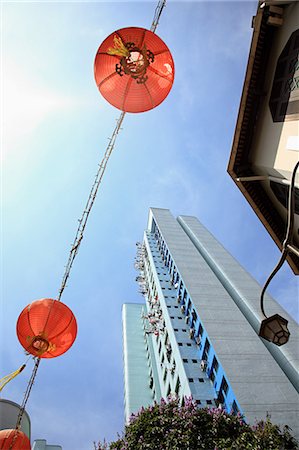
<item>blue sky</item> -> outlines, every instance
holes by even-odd
[[[170,2],[163,12],[157,32],[171,50],[175,63],[176,74],[174,86],[166,100],[154,110],[141,114],[127,114],[90,218],[82,244],[62,299],[75,313],[79,327],[77,340],[69,352],[59,358],[42,361],[27,409],[31,417],[33,439],[44,438],[50,443],[62,445],[64,450],[90,450],[95,439],[113,439],[123,427],[123,397],[121,303],[142,301],[135,282],[136,273],[133,266],[136,241],[141,240],[150,206],[169,208],[174,215],[184,214],[197,216],[260,283],[265,281],[279,257],[278,250],[226,172],[245,72],[252,31],[251,20],[256,10],[256,2]],[[97,168],[120,113],[100,96],[93,78],[93,62],[98,46],[114,30],[128,26],[150,27],[156,5],[152,2],[24,2],[2,3],[2,221],[1,336],[1,376],[16,370],[26,359],[15,334],[15,325],[19,314],[26,305],[39,298],[57,296],[69,250]],[[299,287],[288,266],[284,266],[270,286],[270,292],[298,320],[297,296]],[[3,396],[20,404],[33,366],[29,362],[27,369],[4,389]]]

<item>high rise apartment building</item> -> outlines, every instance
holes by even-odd
[[[195,217],[181,216],[176,220],[167,209],[151,208],[143,242],[137,245],[138,253],[136,265],[140,271],[137,280],[145,299],[145,304],[123,304],[125,408],[126,420],[142,406],[146,406],[171,394],[177,394],[183,403],[185,396],[192,396],[200,407],[221,405],[228,411],[241,412],[249,423],[264,417],[269,413],[273,422],[290,425],[297,438],[299,434],[298,361],[299,325],[267,294],[265,298],[265,307],[269,315],[277,313],[287,318],[291,337],[286,345],[278,347],[259,337],[258,333],[262,316],[259,308],[260,286],[223,247]]]

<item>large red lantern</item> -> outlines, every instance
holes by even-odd
[[[22,431],[14,429],[3,429],[5,430],[0,430],[0,450],[31,450],[31,447],[29,439]]]
[[[99,48],[95,59],[94,70],[96,83],[101,93],[107,101],[120,110],[134,113],[147,111],[159,105],[167,96],[172,86],[174,78],[174,64],[172,56],[166,44],[154,33],[143,28],[131,27],[117,30],[106,38]]]
[[[56,357],[66,352],[72,345],[75,340],[77,333],[77,323],[74,315],[70,309],[63,303],[53,299],[46,298],[33,302],[24,308],[19,317],[17,323],[17,333],[19,341],[28,353],[41,358],[51,358]]]

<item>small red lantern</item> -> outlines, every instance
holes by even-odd
[[[98,49],[95,59],[94,70],[96,83],[101,93],[107,101],[120,110],[134,113],[147,111],[159,105],[166,97],[171,89],[174,79],[174,64],[172,56],[166,44],[154,33],[143,28],[131,27],[117,30],[106,38]]]
[[[19,341],[28,353],[41,358],[51,358],[56,357],[66,352],[72,345],[76,338],[77,332],[77,323],[75,317],[70,309],[63,303],[53,299],[45,298],[33,302],[24,308],[19,317],[17,323],[17,333]]]
[[[5,430],[0,430],[0,450],[31,450],[31,447],[29,439],[22,431],[14,429],[3,429]]]

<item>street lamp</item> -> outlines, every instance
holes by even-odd
[[[296,172],[299,166],[299,162],[298,161],[294,168],[290,186],[288,202],[288,221],[286,237],[283,243],[281,258],[267,280],[261,292],[260,303],[261,311],[265,318],[261,323],[259,335],[265,339],[279,346],[286,344],[288,341],[290,333],[287,327],[288,321],[279,315],[277,314],[270,317],[266,316],[263,305],[265,292],[270,282],[282,266],[287,257],[288,253],[292,252],[299,256],[299,250],[294,246],[293,241],[294,216],[295,210],[295,180]]]
[[[288,321],[284,318],[278,314],[276,314],[263,320],[260,328],[259,335],[265,339],[279,346],[283,345],[288,342],[289,337],[290,333],[287,327]]]

